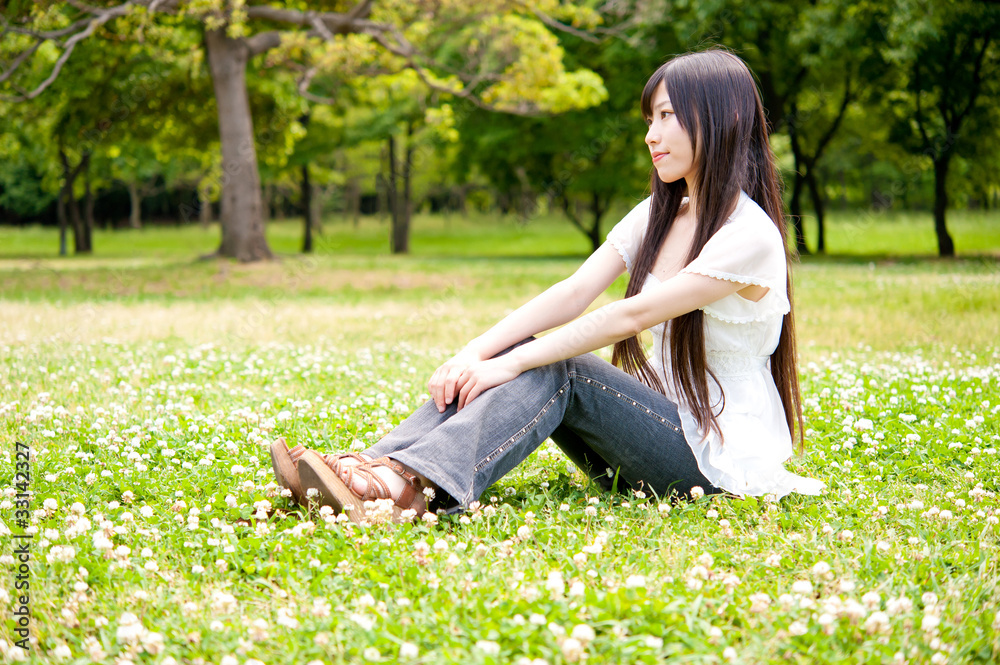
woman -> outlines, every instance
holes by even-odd
[[[355,522],[365,518],[364,499],[390,499],[395,522],[421,514],[436,491],[437,508],[461,510],[550,437],[600,485],[640,489],[660,495],[726,491],[741,495],[819,493],[824,484],[786,472],[781,464],[791,455],[793,434],[802,430],[784,213],[761,101],[749,69],[736,55],[714,50],[677,57],[659,68],[647,82],[641,100],[653,168],[652,195],[630,212],[577,272],[513,312],[435,371],[430,381],[431,400],[364,454],[322,455],[298,446],[290,451],[280,439],[271,449],[277,479],[301,501],[311,489],[327,505],[346,510]],[[625,298],[580,316],[625,269],[631,274]],[[653,333],[653,359],[648,361],[637,335],[648,329]],[[614,343],[613,366],[590,352]],[[568,324],[536,340],[532,335]]]

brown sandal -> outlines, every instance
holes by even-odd
[[[417,516],[425,512],[421,482],[417,477],[407,472],[401,465],[385,456],[372,461],[343,468],[339,474],[334,472],[329,462],[313,451],[308,451],[300,458],[299,471],[303,489],[307,492],[312,489],[317,490],[319,503],[347,513],[352,522],[360,524],[367,520],[365,502],[390,499],[392,503],[392,522],[399,523],[405,521],[402,513],[406,510],[413,510]],[[389,468],[404,479],[405,485],[398,498],[393,498],[387,484],[373,470],[380,466]],[[354,489],[354,480],[360,480],[365,482],[363,491],[359,492]]]
[[[273,472],[279,485],[290,490],[295,501],[301,505],[305,501],[298,472],[296,468],[296,462],[306,450],[305,446],[297,445],[290,450],[283,437],[279,437],[270,445],[270,452]]]
[[[283,437],[279,437],[272,444],[270,448],[272,468],[279,485],[290,490],[295,501],[301,505],[305,505],[305,498],[297,466],[299,461],[308,449],[300,444],[289,450]],[[369,456],[356,453],[335,454],[321,455],[333,471],[339,475],[346,469],[354,465],[345,465],[341,463],[346,459],[352,459],[358,464],[363,464],[373,460]]]

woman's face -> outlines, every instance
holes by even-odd
[[[675,113],[664,84],[662,82],[652,98],[652,116],[648,121],[648,129],[645,139],[650,151],[654,167],[661,181],[668,183],[674,182],[682,178],[686,179],[689,185],[695,173],[694,147],[688,134],[681,125]]]

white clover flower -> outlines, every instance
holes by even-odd
[[[103,661],[107,656],[100,642],[96,638],[89,636],[84,639],[83,648],[91,659],[96,662]]]
[[[792,591],[799,594],[808,595],[813,593],[813,585],[807,580],[799,580],[794,582],[792,586]]]
[[[626,578],[625,585],[626,588],[646,588],[646,579],[644,575],[636,574],[638,575],[631,575]]]
[[[756,613],[764,612],[771,605],[771,599],[767,593],[755,593],[750,596],[751,604],[750,611]]]
[[[593,628],[586,624],[577,624],[570,633],[571,638],[578,640],[584,645],[594,640],[596,636],[596,634]]]
[[[119,643],[128,644],[134,644],[139,642],[144,636],[146,631],[142,624],[136,615],[129,612],[124,612],[119,619],[119,627],[117,628],[116,637]]]
[[[795,621],[789,625],[788,631],[791,635],[798,636],[804,635],[808,632],[808,628],[805,623],[799,621]]]
[[[856,622],[865,616],[867,612],[864,606],[853,599],[848,599],[844,604],[844,608],[843,612],[852,622]]]
[[[480,640],[475,643],[475,648],[481,651],[488,656],[495,656],[499,655],[501,649],[500,644],[494,641],[484,640]]]
[[[238,606],[238,600],[231,594],[216,590],[211,597],[211,604],[213,612],[217,614],[225,614],[230,613],[236,610]]]
[[[870,634],[881,633],[886,632],[890,626],[889,616],[885,612],[877,611],[869,615],[863,626],[866,632]]]
[[[546,584],[545,586],[547,590],[556,595],[562,595],[565,591],[565,581],[561,571],[553,570],[548,573]]]
[[[260,642],[268,639],[270,635],[269,630],[270,626],[266,620],[262,618],[259,618],[252,621],[249,628],[249,635],[251,640],[255,642]]]
[[[911,600],[905,596],[901,596],[898,598],[891,598],[886,601],[886,611],[891,616],[906,613],[912,610],[913,605]]]
[[[418,657],[419,651],[417,645],[409,642],[404,642],[400,644],[399,655],[399,659],[414,659]]]
[[[561,645],[561,650],[563,658],[568,662],[573,663],[578,662],[584,654],[584,647],[580,641],[571,637],[564,639]]]
[[[820,576],[824,576],[831,572],[831,567],[828,563],[824,561],[820,561],[813,565],[811,570],[814,575]]]

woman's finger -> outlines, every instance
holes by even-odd
[[[449,373],[444,382],[444,400],[445,404],[451,404],[455,396],[456,390],[456,378],[453,371]]]
[[[459,411],[467,405],[470,400],[469,395],[475,391],[475,387],[477,382],[469,377],[464,383],[459,394],[457,410]]]
[[[444,398],[443,382],[441,376],[442,368],[439,368],[432,376],[429,382],[429,388],[431,396],[437,407],[440,413],[445,410],[446,406]]]
[[[463,406],[468,406],[474,399],[480,395],[483,391],[477,382],[470,390],[466,396],[464,402]]]

